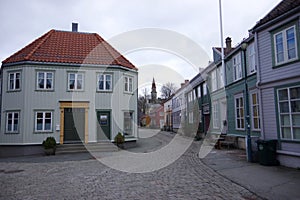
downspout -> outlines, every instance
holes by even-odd
[[[261,86],[260,88],[261,82],[261,78],[260,73],[261,67],[259,62],[259,58],[258,41],[258,37],[257,32],[254,33],[255,49],[256,54],[255,59],[256,59],[255,61],[257,66],[256,77],[257,77],[256,88],[258,89],[259,99],[260,106],[259,107],[260,127],[261,131],[261,136],[264,141],[265,139],[265,133],[263,119],[263,114],[262,110],[263,106],[262,97]]]

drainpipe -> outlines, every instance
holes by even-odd
[[[256,88],[258,89],[259,99],[259,104],[260,102],[259,108],[260,126],[262,139],[265,140],[265,137],[264,124],[262,120],[263,118],[262,106],[263,107],[261,87],[260,88],[261,83],[261,79],[260,72],[261,69],[259,61],[259,57],[258,42],[258,36],[256,31],[254,34],[254,40],[255,44],[254,45],[256,54],[255,59],[257,60],[255,60],[257,67],[256,75],[257,77]]]

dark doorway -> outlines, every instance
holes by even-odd
[[[83,108],[65,108],[64,111],[64,143],[77,143],[84,142],[85,122],[85,109]]]
[[[97,141],[111,140],[111,118],[111,112],[109,111],[97,111],[97,122],[98,120],[97,127]]]

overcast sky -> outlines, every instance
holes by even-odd
[[[197,72],[197,68],[201,67],[205,67],[208,61],[212,59],[211,48],[215,46],[220,46],[219,7],[219,0],[122,0],[84,0],[80,1],[72,0],[0,0],[0,59],[3,60],[51,29],[64,30],[71,30],[71,23],[75,22],[79,23],[79,32],[95,32],[102,36],[105,40],[115,39],[125,33],[135,30],[150,28],[172,31],[176,34],[183,36],[194,42],[203,49],[201,57],[202,64],[196,63],[203,66],[192,66],[178,53],[169,53],[173,51],[162,51],[155,49],[141,49],[138,51],[127,52],[125,56],[139,68],[140,75],[139,80],[141,85],[149,84],[155,76],[158,84],[162,84],[168,81],[178,84],[184,80],[192,78]],[[224,40],[228,35],[233,39],[233,47],[248,36],[248,30],[254,26],[256,22],[267,14],[281,0],[222,0]],[[113,44],[118,49],[118,44]],[[166,75],[171,75],[167,80]]]

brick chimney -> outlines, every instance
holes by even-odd
[[[78,23],[72,23],[72,32],[78,32]]]
[[[228,54],[232,49],[231,42],[232,44],[232,39],[229,37],[228,36],[225,40],[226,44],[225,54]]]

